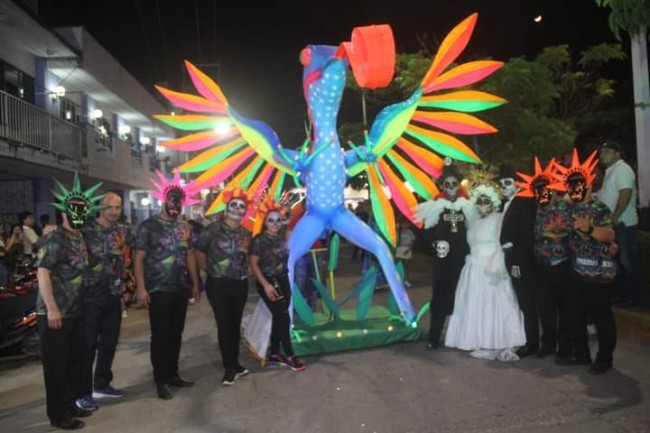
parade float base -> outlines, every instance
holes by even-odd
[[[339,319],[332,319],[328,314],[314,313],[315,325],[307,325],[295,322],[292,335],[292,345],[296,355],[301,356],[357,350],[382,346],[405,341],[416,341],[421,339],[422,333],[419,327],[407,326],[404,321],[390,314],[387,308],[380,306],[372,306],[364,320],[360,321],[356,319],[356,311],[352,309],[341,309]]]

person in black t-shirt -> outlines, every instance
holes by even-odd
[[[249,263],[253,274],[257,281],[258,292],[272,314],[271,342],[268,360],[269,364],[287,365],[294,371],[305,371],[305,366],[294,354],[291,343],[290,328],[290,317],[289,313],[291,294],[291,289],[287,273],[288,251],[287,235],[282,228],[286,209],[270,201],[263,204],[260,209],[260,217],[264,219],[264,227],[262,232],[253,239],[249,257]],[[280,354],[280,345],[285,354]]]

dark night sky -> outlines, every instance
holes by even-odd
[[[302,137],[304,108],[301,90],[301,69],[298,59],[299,52],[307,44],[337,44],[349,39],[353,26],[387,23],[392,26],[398,51],[415,52],[419,49],[418,34],[437,44],[452,27],[474,11],[479,12],[479,20],[473,37],[465,53],[473,57],[480,55],[502,60],[521,55],[534,56],[545,46],[567,43],[576,51],[601,42],[615,42],[607,26],[607,11],[597,8],[593,0],[326,0],[318,2],[260,1],[264,6],[251,6],[258,2],[202,0],[125,0],[113,1],[77,0],[48,0],[41,3],[41,16],[51,25],[82,25],[140,81],[151,89],[154,83],[162,83],[178,90],[183,82],[182,60],[187,59],[197,64],[220,63],[219,83],[232,104],[244,115],[266,121],[277,131],[283,141]],[[533,23],[533,17],[543,14],[542,24]]]

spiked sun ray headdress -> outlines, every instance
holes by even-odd
[[[181,184],[180,172],[178,170],[174,172],[172,180],[168,180],[164,174],[158,170],[155,171],[159,179],[159,183],[152,179],[150,181],[156,188],[156,190],[152,192],[153,197],[160,200],[165,201],[166,197],[170,190],[178,190],[182,192],[183,199],[182,206],[189,206],[201,203],[201,200],[189,198],[197,192],[193,191],[190,184],[185,185]]]
[[[102,184],[102,182],[100,182],[85,191],[82,191],[81,183],[79,177],[78,172],[75,171],[72,188],[70,191],[54,177],[53,179],[60,192],[53,190],[54,197],[58,200],[51,205],[65,214],[70,210],[66,207],[71,200],[83,201],[87,205],[87,209],[86,213],[89,215],[97,212],[103,209],[105,207],[97,204],[106,194],[97,195],[93,195]]]
[[[584,163],[580,163],[577,149],[574,148],[572,155],[571,166],[568,168],[556,163],[556,167],[559,173],[559,178],[566,187],[569,177],[575,173],[579,173],[583,175],[588,186],[591,186],[596,176],[594,170],[600,161],[596,157],[598,151],[594,151],[585,159]]]
[[[534,185],[543,180],[547,180],[547,188],[562,192],[567,190],[562,180],[559,176],[557,170],[558,165],[553,158],[543,170],[537,155],[534,159],[534,175],[529,175],[519,172],[515,173],[523,180],[514,182],[521,189],[516,195],[520,197],[535,197]]]

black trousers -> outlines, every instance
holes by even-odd
[[[39,316],[37,325],[42,349],[42,362],[46,393],[47,416],[53,422],[59,422],[71,418],[71,410],[75,403],[75,399],[79,396],[82,384],[82,368],[84,361],[86,343],[85,342],[84,321],[82,317],[73,319],[63,319],[63,327],[57,331],[48,327],[47,316]]]
[[[568,305],[571,323],[572,336],[575,342],[575,357],[583,359],[591,359],[588,341],[587,324],[587,318],[591,316],[597,329],[598,341],[598,350],[595,363],[611,364],[613,360],[613,353],[616,345],[617,335],[616,325],[611,307],[611,298],[612,284],[600,284],[589,282],[574,278],[572,289],[569,293]]]
[[[573,343],[571,337],[569,310],[567,308],[567,296],[573,283],[569,268],[570,264],[568,261],[554,266],[540,266],[539,271],[539,289],[538,302],[539,314],[542,330],[541,343],[542,347],[554,349],[559,357],[569,357],[573,352]]]
[[[526,338],[526,345],[536,351],[539,349],[539,338],[540,340],[538,307],[537,303],[538,283],[530,269],[521,269],[521,278],[511,278],[512,283],[518,301],[519,307],[522,312],[524,321],[524,327]]]
[[[286,356],[293,356],[294,354],[291,343],[289,306],[291,297],[291,290],[287,274],[275,277],[266,277],[267,281],[273,284],[274,280],[277,284],[276,290],[284,297],[275,301],[271,301],[266,294],[261,284],[257,283],[257,287],[261,298],[272,313],[272,322],[270,348],[270,354],[278,354],[281,344]]]
[[[247,300],[248,290],[248,279],[238,280],[226,278],[214,278],[208,277],[206,284],[206,293],[214,314],[218,330],[218,341],[223,363],[225,369],[236,369],[239,364],[240,331],[243,312]]]
[[[157,292],[150,294],[149,314],[151,331],[151,337],[150,356],[156,383],[166,383],[178,375],[178,366],[183,333],[188,303],[187,290],[180,290],[175,292]]]
[[[435,346],[438,345],[446,317],[453,313],[457,283],[465,260],[465,255],[453,255],[451,254],[444,258],[433,257],[433,277],[432,298],[430,302],[430,325],[428,341]]]
[[[122,317],[122,304],[119,296],[108,296],[97,302],[88,302],[85,307],[86,353],[83,377],[84,379],[82,396],[91,396],[93,389],[105,388],[113,381],[112,365],[119,337]],[[95,366],[94,377],[93,376],[93,366]]]

